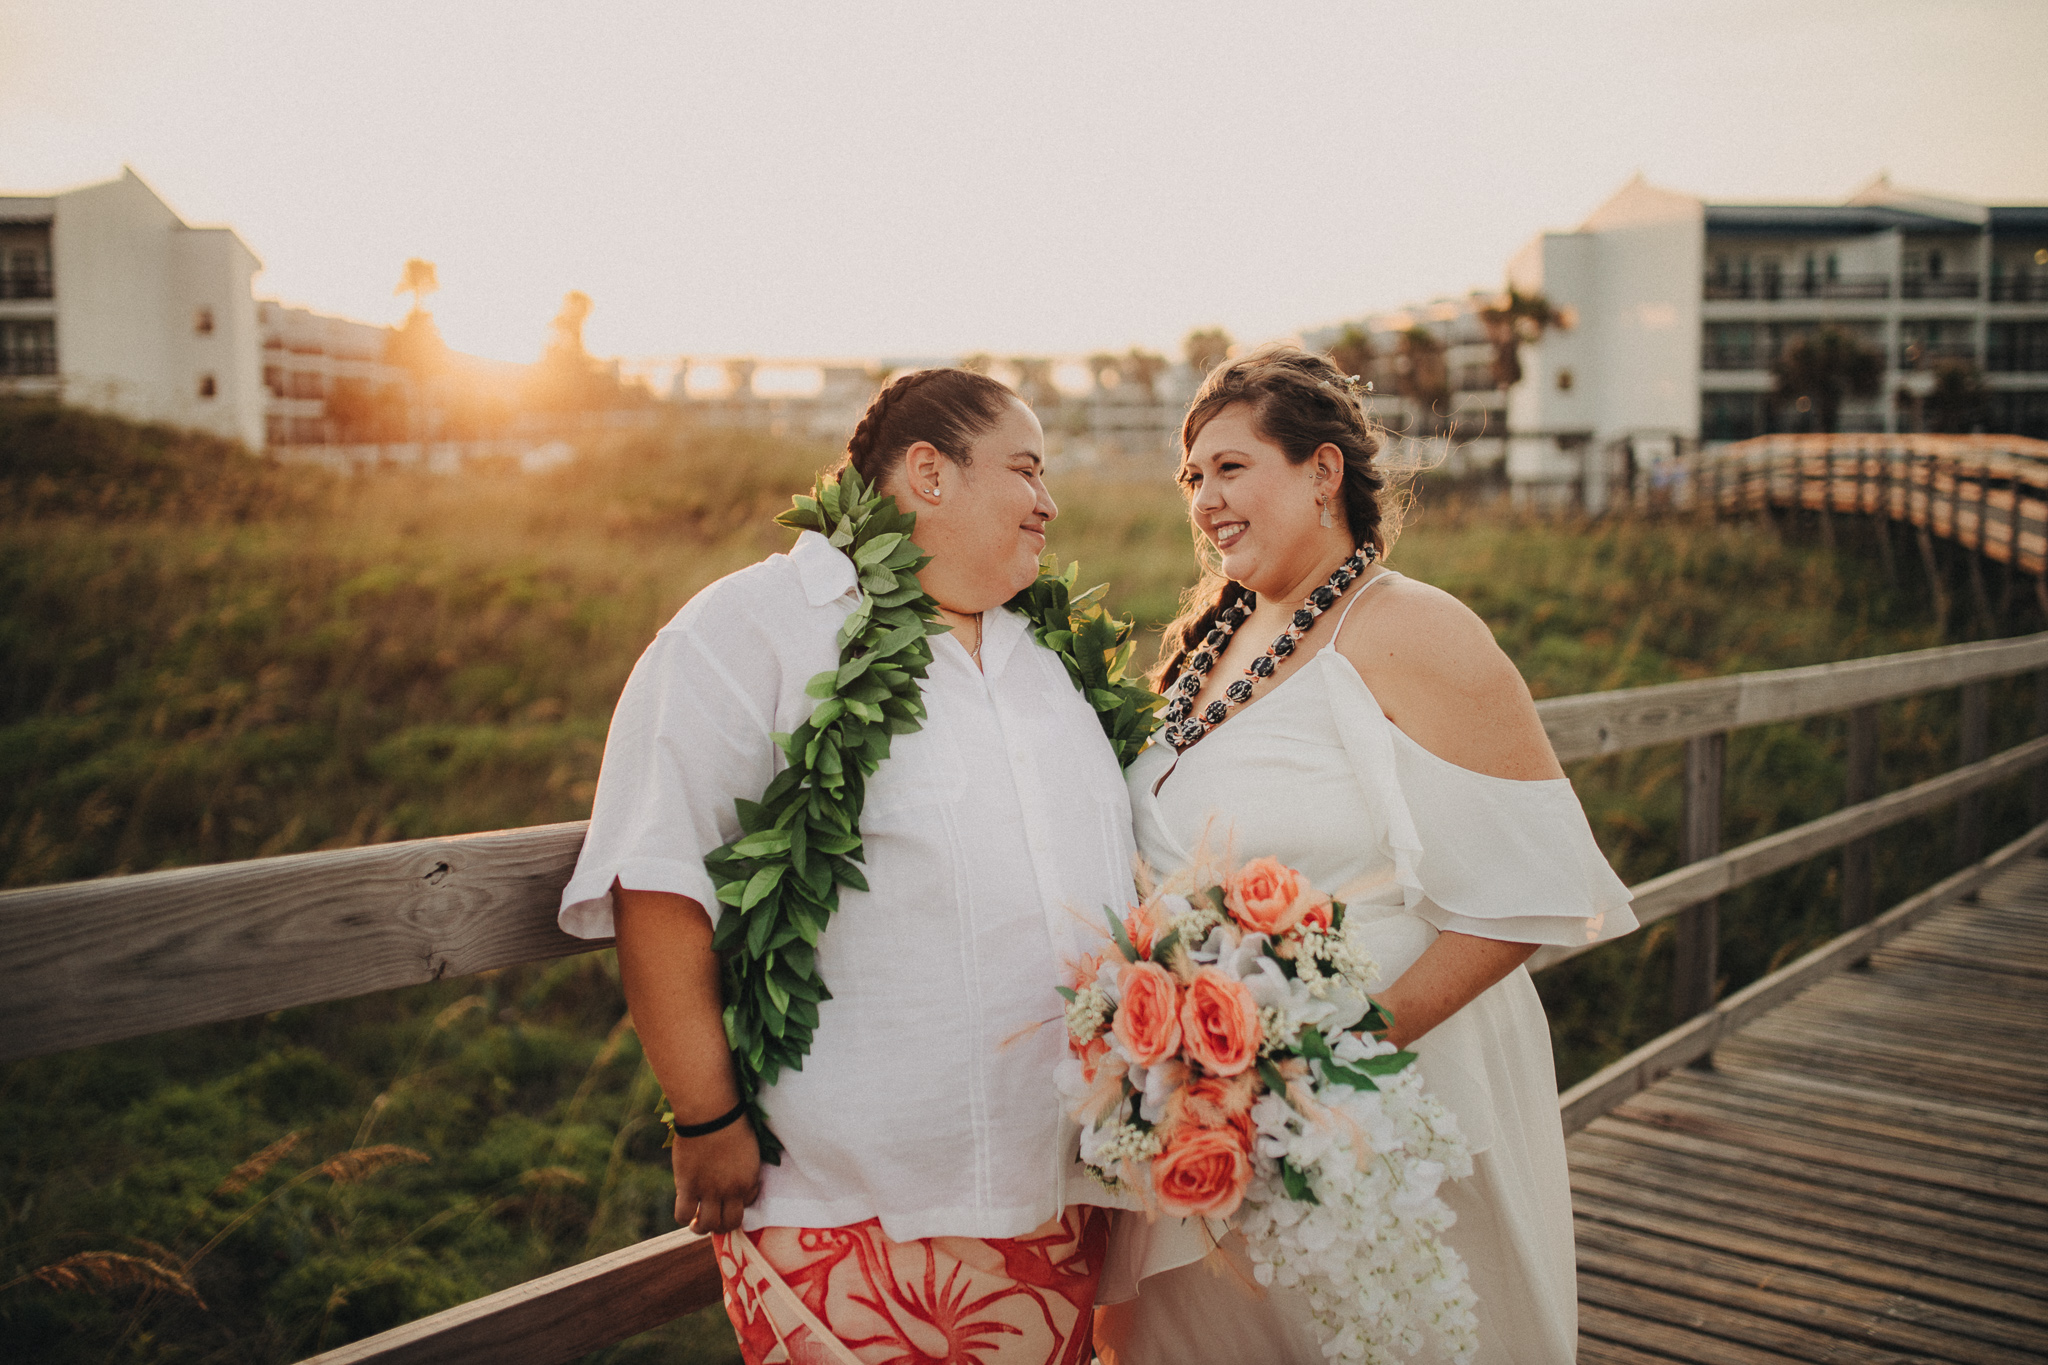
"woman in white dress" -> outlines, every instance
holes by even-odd
[[[1451,596],[1385,568],[1375,439],[1352,380],[1321,356],[1275,346],[1214,370],[1183,423],[1181,476],[1198,539],[1220,564],[1167,635],[1158,687],[1172,700],[1167,731],[1128,770],[1139,854],[1162,872],[1184,864],[1199,843],[1230,841],[1237,858],[1273,855],[1348,904],[1346,924],[1382,966],[1378,998],[1392,1013],[1391,1042],[1415,1050],[1426,1083],[1456,1116],[1474,1154],[1474,1173],[1443,1191],[1458,1220],[1446,1239],[1466,1260],[1479,1301],[1480,1361],[1543,1365],[1575,1359],[1577,1313],[1569,1189],[1547,1022],[1524,962],[1539,946],[1606,940],[1635,928],[1627,891],[1604,862],[1520,677],[1478,617]],[[1238,1253],[1232,1236],[1210,1257],[1211,1238],[1191,1222],[1118,1213],[1097,1321],[1097,1348],[1114,1364],[1324,1360],[1302,1299],[1284,1288],[1254,1293],[1213,1259]],[[1312,623],[1297,648],[1281,637],[1291,622]]]
[[[1052,1076],[1066,1049],[1049,1017],[1060,963],[1090,946],[1069,907],[1124,903],[1131,891],[1130,814],[1119,766],[1090,706],[1006,601],[1033,581],[1055,507],[1042,479],[1043,434],[1031,410],[994,379],[946,368],[904,375],[876,397],[849,444],[848,463],[917,518],[915,541],[931,558],[918,577],[952,631],[932,640],[922,728],[898,736],[867,784],[859,821],[868,889],[846,888],[815,952],[827,988],[809,1055],[758,1095],[783,1152],[765,1167],[739,1100],[721,1017],[719,965],[710,944],[721,905],[704,857],[740,835],[735,801],[756,801],[786,763],[774,736],[798,730],[820,701],[805,685],[840,662],[840,629],[860,600],[855,564],[822,535],[806,531],[791,549],[707,586],[657,635],[630,677],[610,727],[590,828],[559,917],[569,934],[617,937],[621,975],[638,1034],[675,1110],[676,1219],[715,1237],[728,1312],[750,1365],[771,1361],[1085,1362],[1106,1233],[1103,1192],[1081,1170]]]

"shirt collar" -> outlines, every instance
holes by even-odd
[[[830,545],[826,537],[814,531],[803,531],[788,556],[798,570],[807,600],[813,606],[822,606],[849,595],[858,595],[858,573],[848,555]],[[1030,632],[1023,616],[999,607],[984,613],[981,655],[982,670],[987,677],[996,677],[1019,642]]]
[[[789,558],[798,570],[807,600],[811,606],[823,606],[857,590],[858,574],[850,558],[830,544],[826,537],[814,531],[803,531],[789,553]]]

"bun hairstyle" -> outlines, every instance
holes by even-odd
[[[901,463],[906,452],[920,442],[928,442],[958,466],[970,464],[969,450],[974,440],[995,426],[1011,402],[1019,401],[1014,391],[993,378],[963,368],[941,367],[907,372],[887,384],[873,398],[849,439],[841,468],[850,464],[870,485],[880,487]]]
[[[1353,543],[1386,552],[1387,536],[1381,497],[1387,481],[1373,463],[1381,442],[1361,406],[1356,381],[1328,358],[1292,345],[1273,344],[1210,371],[1190,407],[1179,434],[1183,461],[1205,425],[1229,407],[1247,405],[1256,432],[1280,447],[1291,464],[1302,465],[1327,443],[1342,452],[1341,511]],[[1204,553],[1204,577],[1182,597],[1182,614],[1164,629],[1160,662],[1153,674],[1153,689],[1162,693],[1174,682],[1189,651],[1209,633],[1221,612],[1252,594],[1224,576],[1211,557]]]

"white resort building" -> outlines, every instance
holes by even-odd
[[[0,195],[0,393],[44,394],[140,420],[159,420],[201,429],[257,447],[264,441],[265,390],[261,387],[256,307],[250,284],[262,263],[230,228],[189,226],[130,169],[114,180],[43,196]]]
[[[1539,235],[1509,263],[1509,283],[1571,312],[1575,324],[1523,349],[1524,379],[1509,393],[1507,473],[1519,497],[1540,502],[1580,497],[1590,511],[1606,506],[1613,485],[1682,447],[1811,428],[1814,415],[1774,398],[1771,366],[1788,343],[1826,324],[1857,335],[1884,358],[1884,373],[1876,394],[1849,398],[1840,415],[1841,430],[1914,431],[1937,364],[1964,361],[1982,375],[1985,431],[2048,437],[2048,206],[1999,206],[1903,190],[1881,176],[1840,204],[1714,203],[1633,180],[1574,230]]]

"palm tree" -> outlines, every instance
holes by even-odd
[[[1846,396],[1869,396],[1877,393],[1885,364],[1878,351],[1842,328],[1829,324],[1798,337],[1783,350],[1772,367],[1776,399],[1810,407],[1821,432],[1832,433],[1837,429],[1841,406]]]
[[[1062,398],[1052,380],[1053,361],[1037,357],[1012,357],[1009,362],[1017,375],[1017,393],[1034,409],[1057,405]]]
[[[1184,341],[1184,356],[1187,364],[1198,380],[1227,359],[1233,344],[1229,334],[1219,327],[1191,330]]]
[[[433,263],[420,258],[410,258],[404,263],[400,280],[393,294],[411,294],[414,300],[412,312],[417,313],[423,311],[423,300],[426,295],[438,290],[437,271]]]
[[[1943,359],[1935,363],[1933,386],[1924,400],[1925,423],[1928,430],[1942,433],[1965,434],[1982,425],[1985,419],[1988,391],[1981,374],[1973,362],[1961,359]]]
[[[1337,340],[1328,348],[1329,357],[1346,374],[1369,382],[1373,378],[1372,371],[1377,355],[1370,333],[1363,326],[1353,323],[1345,326]]]
[[[1537,343],[1546,329],[1567,330],[1573,324],[1568,312],[1555,306],[1541,293],[1523,294],[1511,285],[1504,296],[1478,313],[1493,351],[1492,375],[1496,387],[1505,392],[1522,379],[1523,372],[1519,357],[1520,345]]]
[[[1118,363],[1118,371],[1123,378],[1136,384],[1143,393],[1147,404],[1156,404],[1158,400],[1156,380],[1169,366],[1165,356],[1133,346]]]
[[[1417,323],[1401,334],[1395,362],[1397,388],[1402,396],[1415,405],[1418,425],[1434,435],[1448,415],[1450,392],[1445,343],[1425,326]]]

